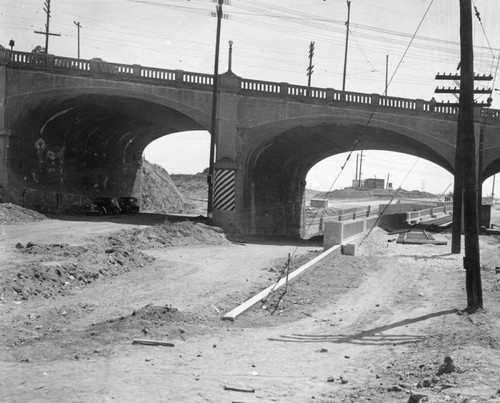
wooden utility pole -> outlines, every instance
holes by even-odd
[[[212,107],[211,124],[211,131],[209,165],[209,171],[207,179],[208,185],[207,217],[208,221],[212,219],[213,205],[214,167],[215,147],[216,138],[217,120],[218,71],[219,65],[220,34],[221,30],[221,22],[223,15],[222,4],[224,0],[219,0],[216,9],[217,24],[216,33],[216,42],[214,66],[213,85]]]
[[[342,91],[345,91],[346,74],[347,66],[348,43],[349,39],[349,35],[350,17],[350,9],[351,1],[347,0],[348,12],[348,16],[346,24],[346,35],[345,54],[344,63],[343,76],[343,80]]]
[[[41,31],[34,31],[35,33],[45,35],[45,54],[48,54],[49,36],[62,36],[59,34],[50,33],[49,27],[50,21],[50,6],[51,0],[46,0],[44,4],[45,5],[44,10],[46,13],[46,21],[45,32]]]
[[[459,136],[462,144],[461,151],[464,163],[455,169],[463,170],[463,186],[465,245],[464,267],[466,272],[467,310],[472,313],[483,307],[480,265],[479,234],[478,218],[476,160],[474,126],[474,101],[473,96],[474,90],[473,55],[472,26],[472,13],[471,0],[460,0],[460,26],[461,48],[461,73],[457,141],[458,146]]]
[[[313,71],[314,65],[313,67],[312,60],[313,60],[315,43],[316,42],[312,41],[310,42],[309,51],[309,66],[307,69],[308,83],[308,87],[312,86],[311,85],[311,78]]]
[[[77,28],[77,58],[80,59],[80,30],[82,27],[80,23],[81,22],[77,22],[73,21]]]
[[[389,55],[386,55],[386,64],[385,81],[385,87],[384,96],[387,96],[388,82],[388,65]]]

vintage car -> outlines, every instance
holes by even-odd
[[[125,214],[130,213],[134,214],[139,213],[139,207],[138,202],[136,197],[120,197],[119,200],[119,205],[121,209],[121,213]]]
[[[121,208],[119,204],[117,199],[113,197],[96,197],[91,204],[86,205],[86,215],[100,215],[117,214],[121,214]]]

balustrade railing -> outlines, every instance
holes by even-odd
[[[281,86],[279,83],[254,80],[245,79],[241,79],[241,83],[240,86],[242,90],[268,93],[281,94]]]
[[[182,84],[188,84],[197,87],[213,87],[213,76],[208,74],[162,69],[132,65],[110,63],[97,59],[85,60],[41,54],[13,51],[1,49],[0,54],[0,64],[14,67],[25,66],[33,68],[63,70],[74,72],[95,73],[125,77],[135,80],[150,80],[157,83]],[[345,92],[332,89],[327,89],[248,79],[238,78],[239,87],[234,89],[243,93],[268,96],[278,96],[282,98],[305,98],[315,102],[367,105],[405,110],[429,112],[450,115],[458,115],[458,107],[444,104],[436,105],[428,101],[382,96],[378,94],[370,94],[351,92]],[[480,112],[481,116],[500,121],[500,111],[483,108]]]

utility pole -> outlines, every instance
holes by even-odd
[[[357,152],[356,157],[356,167],[355,176],[356,186],[359,187],[358,176],[358,169],[359,159],[359,155]]]
[[[480,265],[478,211],[476,188],[476,161],[474,127],[474,101],[473,96],[474,90],[473,55],[472,26],[472,13],[471,0],[460,0],[460,21],[461,55],[460,101],[458,121],[458,131],[461,132],[463,164],[459,169],[463,169],[463,184],[465,247],[464,267],[466,272],[467,310],[472,313],[483,307]]]
[[[384,96],[387,96],[388,84],[388,65],[389,55],[386,55],[386,66],[385,83],[385,87]]]
[[[459,117],[457,127],[454,185],[453,196],[453,212],[452,235],[452,241],[451,252],[457,254],[461,252],[462,213],[463,207],[463,198],[464,180],[463,176],[466,171],[463,165],[463,143],[462,139],[463,131],[459,128],[462,123]],[[459,79],[462,87],[462,79],[464,75],[464,71],[462,68],[462,74],[442,74],[438,73],[435,78],[442,80],[451,80],[455,82]],[[459,94],[460,98],[462,97],[461,89],[448,87],[448,88],[443,87],[441,88],[437,87],[434,93]],[[472,73],[472,88],[475,81],[493,81],[492,75],[481,75]],[[458,106],[460,111],[461,106],[460,102],[454,103],[434,102],[432,107],[441,106]],[[489,107],[491,104],[491,98],[486,102],[472,102],[474,107]],[[472,93],[483,94],[491,94],[491,89],[472,89]],[[480,152],[482,152],[482,145],[480,145]],[[464,66],[462,61],[459,66]],[[478,170],[478,175],[480,175],[481,170]]]
[[[222,4],[224,0],[218,0],[218,3],[216,7],[216,13],[217,21],[216,36],[215,59],[214,64],[213,87],[212,105],[211,126],[210,154],[209,159],[209,171],[207,179],[208,185],[207,217],[208,221],[212,219],[213,207],[213,203],[214,167],[215,147],[217,123],[217,106],[218,84],[219,53],[220,43],[221,22],[223,15]]]
[[[309,66],[306,70],[308,71],[306,75],[308,76],[308,87],[312,86],[311,85],[311,78],[313,71],[314,65],[313,67],[312,61],[314,54],[314,52],[315,42],[313,41],[310,42],[309,51]],[[309,88],[308,91],[309,93]]]
[[[491,195],[492,193],[492,206],[494,203],[494,197],[495,185],[496,175],[493,175],[492,188]]]
[[[358,187],[362,187],[362,170],[363,154],[363,150],[361,150],[361,153],[359,161],[359,174]]]
[[[41,31],[34,31],[34,33],[45,35],[45,54],[48,54],[48,52],[49,36],[62,36],[59,34],[50,33],[49,27],[50,19],[50,4],[51,0],[45,0],[44,5],[45,5],[44,10],[46,13],[47,17],[46,19],[45,32]]]
[[[80,23],[81,22],[77,22],[73,21],[77,28],[77,33],[78,43],[77,41],[78,47],[77,46],[78,51],[77,54],[77,58],[80,59],[80,30],[82,27]]]
[[[343,80],[342,91],[345,91],[346,74],[347,64],[348,44],[349,36],[350,16],[350,9],[351,1],[347,0],[348,12],[348,16],[346,24],[346,37],[345,52],[344,65],[343,76]]]

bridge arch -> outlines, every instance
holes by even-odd
[[[450,145],[441,148],[435,143],[444,142],[442,138],[436,139],[428,133],[422,133],[419,129],[401,125],[375,116],[368,123],[364,116],[337,115],[286,120],[253,128],[245,133],[245,137],[250,139],[251,151],[246,154],[244,160],[246,182],[244,186],[243,196],[244,226],[259,234],[299,235],[303,195],[305,190],[307,172],[318,162],[328,157],[353,150],[378,150],[391,151],[413,155],[430,161],[453,173],[453,156],[445,151]]]
[[[23,185],[16,188],[42,189],[46,192],[73,193],[92,197],[96,195],[122,195],[139,194],[139,171],[143,151],[148,144],[160,137],[173,133],[194,130],[206,130],[210,122],[210,117],[206,112],[160,95],[150,94],[129,89],[102,87],[80,87],[74,86],[55,89],[42,89],[27,93],[21,93],[8,99],[8,105],[10,117],[9,126],[14,139],[14,173],[17,169],[17,180]]]

